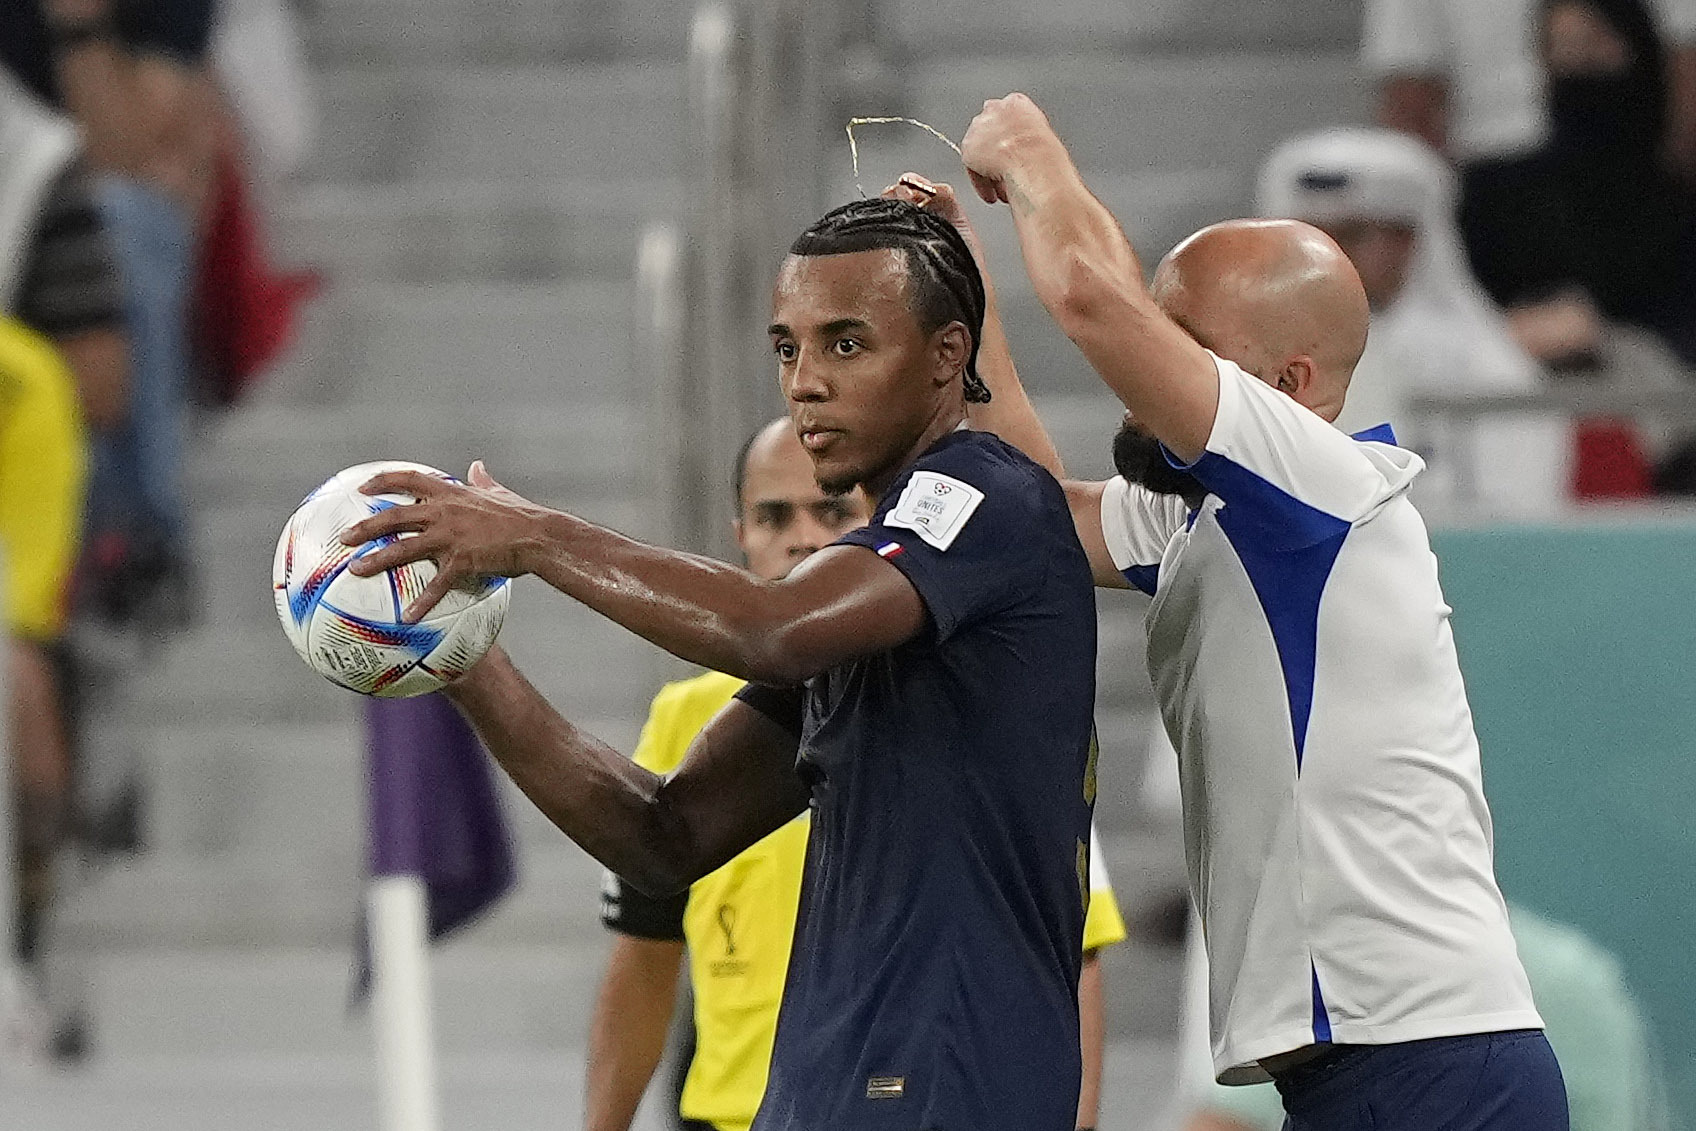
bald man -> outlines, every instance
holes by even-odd
[[[1210,1022],[1216,1075],[1224,1084],[1276,1080],[1293,1131],[1566,1129],[1565,1089],[1522,970],[1493,873],[1490,817],[1483,797],[1477,745],[1427,532],[1406,491],[1424,465],[1383,427],[1351,438],[1333,427],[1366,340],[1369,304],[1345,254],[1318,229],[1288,221],[1240,221],[1209,227],[1182,243],[1157,267],[1151,287],[1118,223],[1091,194],[1044,114],[1026,97],[988,101],[961,146],[970,181],[986,201],[1008,203],[1037,296],[1129,411],[1114,454],[1123,474],[1107,482],[1067,484],[1078,529],[1100,584],[1148,591],[1148,660],[1162,715],[1180,759],[1187,861],[1211,961]],[[976,419],[1062,471],[1003,349],[982,365],[995,397]],[[949,192],[908,190],[960,222]]]

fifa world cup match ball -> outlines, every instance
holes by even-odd
[[[362,495],[360,487],[378,473],[412,469],[456,483],[457,479],[432,467],[400,460],[359,464],[338,473],[306,497],[284,527],[273,558],[273,585],[276,608],[289,642],[308,665],[336,685],[366,695],[389,698],[409,697],[433,692],[464,673],[486,653],[501,628],[510,598],[509,578],[481,578],[471,587],[455,587],[418,624],[403,623],[402,612],[435,576],[435,564],[425,559],[366,578],[347,572],[350,562],[394,540],[393,536],[357,546],[343,545],[339,536],[349,526],[383,510],[415,501],[410,495]]]

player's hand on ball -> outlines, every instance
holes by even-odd
[[[1003,98],[988,100],[970,125],[961,143],[962,158],[974,187],[981,198],[990,203],[1008,202],[1006,179],[1021,164],[1052,145],[1064,152],[1045,115],[1027,95],[1015,92]]]
[[[346,529],[340,537],[346,545],[359,545],[393,536],[396,540],[354,560],[347,568],[357,576],[369,576],[412,562],[430,558],[437,565],[436,575],[404,612],[403,619],[412,624],[423,618],[454,586],[478,577],[524,574],[523,548],[534,535],[537,521],[549,512],[495,482],[480,460],[471,466],[467,484],[453,483],[416,471],[395,471],[377,475],[360,488],[366,495],[401,494],[413,496],[418,502],[389,508]]]

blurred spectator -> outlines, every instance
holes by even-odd
[[[0,556],[5,562],[0,577],[0,606],[5,612],[9,750],[7,760],[15,801],[19,875],[18,937],[11,941],[27,969],[40,958],[40,933],[52,899],[54,857],[67,829],[73,763],[52,651],[65,627],[67,589],[80,527],[86,445],[74,380],[51,343],[14,320],[0,318]]]
[[[309,85],[309,73],[300,36],[294,4],[287,0],[224,0],[214,32],[211,49],[218,78],[245,141],[250,171],[263,196],[275,197],[275,189],[300,170],[309,151],[315,126],[315,113]]]
[[[1658,12],[1673,48],[1663,51],[1650,14],[1637,0],[1368,0],[1364,44],[1366,63],[1383,78],[1381,121],[1421,137],[1456,161],[1462,172],[1461,225],[1473,267],[1490,294],[1513,311],[1515,329],[1528,349],[1544,360],[1566,360],[1595,354],[1601,334],[1596,311],[1670,333],[1679,314],[1681,278],[1668,228],[1686,224],[1675,185],[1696,183],[1696,0],[1658,0]],[[1616,269],[1621,261],[1631,263],[1643,281],[1634,283]],[[1689,350],[1689,336],[1671,333],[1674,348]],[[1623,128],[1621,136],[1596,129],[1604,121]],[[1587,224],[1605,236],[1573,234]]]
[[[109,240],[93,198],[93,188],[74,126],[0,71],[0,310],[52,340],[76,377],[86,420],[97,431],[119,426],[127,408],[128,348],[123,319],[121,285]]]
[[[131,618],[163,596],[180,595],[187,576],[181,479],[189,369],[187,301],[194,267],[196,218],[203,213],[211,190],[219,105],[205,60],[213,16],[213,0],[15,0],[0,7],[0,61],[40,98],[67,111],[82,128],[91,165],[99,175],[96,193],[122,268],[132,363],[129,411],[122,425],[98,437],[89,509],[96,588],[106,613],[118,619]]]
[[[1644,1019],[1614,957],[1574,928],[1558,924],[1520,907],[1510,907],[1511,924],[1524,966],[1567,1085],[1571,1131],[1667,1131],[1670,1116]],[[1285,1114],[1273,1084],[1227,1088],[1212,1083],[1205,1049],[1185,1056],[1189,1118],[1184,1131],[1278,1131]],[[1199,959],[1203,979],[1191,978],[1186,1011],[1205,1011],[1205,958]]]
[[[1696,192],[1663,163],[1662,148],[1669,108],[1665,53],[1650,14],[1640,0],[1554,0],[1543,7],[1540,41],[1548,79],[1547,102],[1552,132],[1540,162],[1551,207],[1546,224],[1505,231],[1504,237],[1546,243],[1561,259],[1550,268],[1585,290],[1605,315],[1654,330],[1687,364],[1696,363]],[[1518,284],[1525,294],[1564,280],[1530,278]]]
[[[1260,171],[1256,207],[1262,215],[1301,219],[1319,226],[1338,241],[1358,269],[1372,307],[1371,333],[1338,426],[1351,433],[1390,421],[1402,445],[1425,454],[1430,468],[1415,487],[1421,503],[1442,505],[1467,497],[1501,511],[1519,513],[1552,509],[1564,501],[1570,476],[1570,432],[1561,419],[1544,415],[1495,418],[1479,425],[1447,427],[1411,418],[1405,405],[1411,397],[1536,392],[1544,380],[1539,366],[1515,342],[1503,317],[1470,274],[1454,223],[1455,177],[1438,155],[1417,139],[1389,130],[1333,129],[1289,139],[1274,152]]]
[[[127,409],[128,345],[121,280],[74,127],[0,71],[0,313],[48,339],[74,378],[81,403],[81,417],[97,435],[112,433],[123,425]],[[83,700],[87,673],[73,661],[73,651],[56,633],[33,640],[24,662],[41,703],[56,702],[63,716],[55,730],[74,748],[79,727],[76,708]],[[53,552],[61,533],[49,524],[36,535],[41,541],[20,548],[17,541],[28,532],[14,527],[10,549],[17,561]],[[79,478],[75,515],[80,527],[82,494]],[[37,744],[37,748],[56,750],[57,743]]]

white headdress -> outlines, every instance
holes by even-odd
[[[1530,392],[1541,386],[1541,369],[1512,339],[1505,319],[1471,273],[1455,222],[1457,181],[1448,164],[1425,144],[1408,135],[1380,129],[1335,128],[1293,138],[1276,149],[1260,170],[1256,206],[1261,215],[1299,219],[1322,226],[1341,220],[1364,220],[1406,225],[1415,231],[1414,254],[1402,289],[1383,310],[1375,311],[1365,357],[1357,368],[1340,426],[1352,430],[1389,420],[1404,434],[1418,434],[1402,406],[1413,395]],[[1548,462],[1565,460],[1565,428],[1551,431],[1546,421],[1505,420],[1476,429],[1468,447],[1485,496],[1529,504],[1528,491],[1564,488],[1564,477],[1549,474]],[[1503,466],[1505,430],[1542,434],[1540,459],[1521,448],[1513,468]],[[1460,451],[1427,434],[1421,447],[1449,447],[1451,459]],[[1540,464],[1534,475],[1519,474],[1530,463]]]

